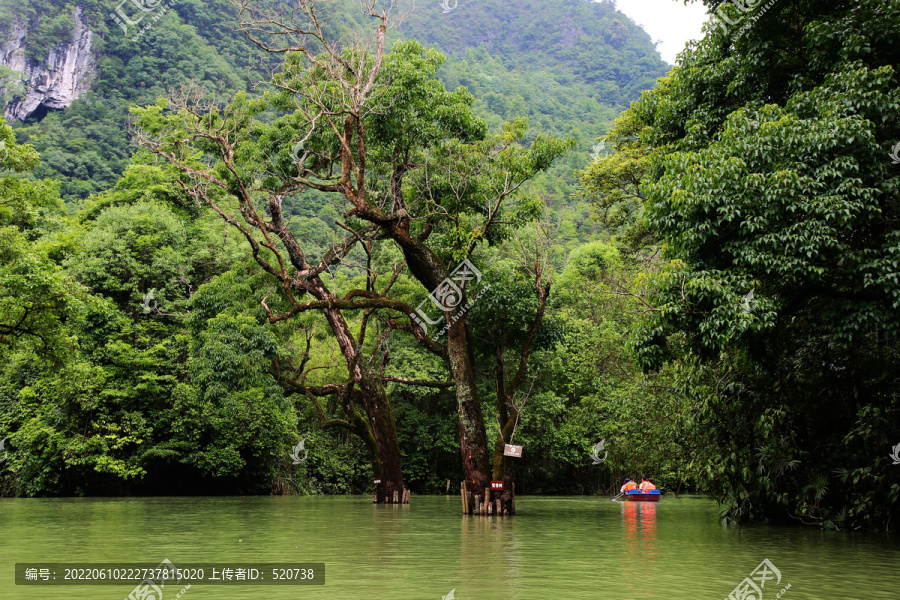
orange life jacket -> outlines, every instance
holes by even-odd
[[[640,484],[640,490],[643,491],[647,491],[656,490],[657,488],[655,485],[648,481],[645,481]]]
[[[634,481],[630,481],[626,483],[625,483],[623,487],[623,491],[628,491],[633,490],[638,488],[638,486]]]

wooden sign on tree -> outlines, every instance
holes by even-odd
[[[504,455],[512,457],[522,457],[523,446],[516,445],[506,444],[504,450]]]

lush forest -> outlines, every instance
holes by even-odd
[[[452,10],[344,3],[262,2],[247,5],[183,0],[135,42],[122,35],[98,2],[79,2],[97,36],[97,68],[90,91],[68,108],[0,127],[0,432],[7,454],[0,466],[0,496],[373,493],[383,502],[394,492],[459,493],[461,480],[481,490],[491,480],[514,482],[517,494],[590,494],[615,492],[625,475],[650,475],[665,492],[695,491],[714,495],[729,521],[784,521],[841,529],[895,529],[900,503],[900,470],[888,455],[900,438],[900,279],[900,166],[889,155],[900,139],[899,6],[887,0],[778,2],[738,39],[713,25],[670,72],[644,32],[607,2],[465,3]],[[16,18],[27,23],[27,52],[36,62],[69,33],[75,2],[5,3],[0,28],[8,36]],[[22,92],[14,73],[5,73],[4,100]],[[504,444],[524,445],[522,458],[504,456]],[[284,7],[296,9],[291,20],[270,17]]]

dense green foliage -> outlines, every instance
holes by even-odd
[[[837,528],[892,529],[900,502],[900,471],[887,455],[900,438],[898,283],[900,168],[888,154],[900,140],[900,9],[889,0],[777,2],[740,35],[712,28],[668,77],[647,36],[608,4],[566,0],[510,6],[489,0],[443,13],[437,3],[416,9],[390,36],[423,41],[392,44],[368,120],[374,196],[387,197],[396,156],[415,156],[402,192],[411,209],[452,208],[427,224],[434,250],[450,265],[471,245],[490,292],[479,297],[468,316],[488,438],[497,440],[503,415],[497,400],[526,342],[532,344],[526,377],[514,394],[521,411],[512,440],[526,447],[515,473],[519,493],[590,493],[614,491],[625,475],[651,474],[664,489],[700,489],[719,499],[729,520],[791,520]],[[330,86],[298,68],[297,55],[267,56],[231,30],[236,14],[229,3],[177,2],[137,43],[126,39],[97,4],[81,3],[97,34],[99,65],[91,92],[65,110],[0,130],[0,432],[10,453],[0,467],[0,495],[267,493],[359,493],[373,489],[365,440],[322,423],[343,412],[339,398],[298,393],[297,377],[315,386],[337,385],[348,376],[332,331],[316,311],[272,324],[261,302],[277,314],[289,309],[276,281],[253,261],[247,242],[181,188],[188,178],[135,145],[125,119],[130,109],[183,156],[186,163],[263,192],[291,185],[297,171],[296,140],[304,129],[290,93],[260,95],[273,67],[280,83]],[[456,401],[447,365],[401,329],[388,333],[389,311],[363,335],[361,309],[344,313],[366,359],[380,364],[399,434],[405,485],[418,493],[456,492],[461,475]],[[211,127],[234,126],[238,169],[232,173],[214,158],[215,145],[179,146],[177,120],[156,98],[193,80],[221,89]],[[328,194],[293,187],[284,202],[289,230],[314,262],[350,229],[364,234],[364,225]],[[404,258],[390,240],[373,238],[367,252],[356,251],[321,275],[335,295],[387,280]],[[71,27],[72,2],[8,3],[0,24],[8,32],[15,14],[28,21],[27,52],[37,62]],[[502,178],[497,165],[539,174],[515,194],[490,236],[483,236],[485,190]],[[416,307],[428,293],[400,267],[391,296]],[[340,156],[322,123],[304,144],[309,156]],[[334,35],[355,31],[363,21],[358,12],[336,11],[327,24]],[[537,271],[551,293],[535,339],[527,335],[540,305],[534,288]],[[552,162],[563,146],[547,136],[574,139],[575,150]],[[588,159],[596,139],[610,128],[605,152]],[[302,438],[309,455],[297,465],[290,452]],[[591,450],[602,439],[606,461],[592,465]],[[10,72],[5,101],[20,93]],[[222,192],[225,215],[239,207]]]
[[[313,319],[282,327],[267,326],[259,301],[270,293],[271,283],[255,268],[243,263],[246,248],[177,189],[175,174],[148,163],[140,154],[129,162],[129,134],[119,121],[126,106],[150,103],[168,88],[193,78],[224,77],[225,89],[244,90],[234,66],[240,53],[212,31],[229,13],[189,20],[191,4],[180,3],[145,35],[138,47],[128,44],[112,26],[104,38],[93,92],[66,110],[17,127],[18,138],[41,149],[42,164],[28,146],[8,145],[33,156],[22,170],[61,181],[61,192],[78,215],[65,219],[53,183],[30,184],[50,186],[44,195],[14,195],[22,210],[46,212],[30,235],[45,267],[74,290],[65,296],[71,318],[59,306],[46,313],[47,326],[68,337],[67,352],[50,362],[37,361],[34,339],[3,346],[10,360],[3,376],[2,432],[13,451],[3,473],[6,492],[31,495],[85,493],[190,493],[224,491],[360,491],[368,486],[364,451],[358,439],[320,431],[316,409],[304,396],[288,396],[274,381],[271,364],[290,365],[307,335],[312,341],[312,363],[326,366],[335,349],[320,321]],[[463,80],[480,92],[497,79],[507,82],[475,107],[494,131],[504,119],[528,114],[534,121],[528,139],[542,132],[574,135],[589,145],[627,100],[663,70],[657,57],[624,92],[617,81],[609,95],[575,103],[565,88],[578,79],[546,59],[538,66],[561,80],[552,85],[534,86],[529,71],[471,43],[468,63],[452,59],[439,73],[452,87]],[[583,456],[601,433],[599,417],[582,410],[584,421],[568,425],[565,405],[578,406],[589,387],[569,394],[566,361],[556,361],[556,392],[540,392],[520,435],[534,438],[533,464],[573,464],[575,479],[547,474],[549,467],[526,467],[522,485],[545,491],[590,490],[597,486]],[[436,491],[459,478],[455,415],[450,391],[391,384],[409,485],[416,491]],[[538,193],[546,200],[561,243],[553,268],[562,270],[568,249],[593,235],[586,204],[573,199],[574,170],[585,164],[586,152],[572,154],[531,187],[524,206],[534,207]],[[311,258],[323,254],[336,235],[340,211],[312,192],[291,200],[291,230],[312,245]],[[391,342],[391,373],[413,379],[446,380],[446,368],[402,338]],[[511,285],[507,296],[486,299],[480,313],[485,319],[524,292],[515,266],[502,251],[495,275]],[[630,61],[650,51],[647,36],[629,24],[631,50],[617,58]],[[539,351],[551,354],[565,338],[565,325],[552,317],[552,334],[542,334]],[[291,466],[287,451],[305,437],[310,458],[299,467]],[[418,302],[420,292],[403,277],[397,288],[410,302]],[[341,377],[340,371],[323,367],[312,375],[321,384]],[[338,269],[332,284],[339,290],[352,286],[346,270]],[[550,425],[575,429],[552,440],[543,435]],[[484,370],[485,404],[491,406],[491,372]],[[384,250],[377,257],[388,271],[397,254]],[[610,342],[624,368],[631,370],[620,343]],[[290,145],[272,147],[290,161]],[[523,323],[534,308],[526,303],[520,310]],[[617,341],[625,335],[620,323],[611,330]],[[195,31],[180,24],[182,20],[206,27]],[[590,345],[577,350],[590,356]],[[7,186],[21,180],[7,176]]]
[[[692,450],[689,474],[726,504],[726,513],[733,519],[790,518],[833,526],[890,526],[900,504],[900,475],[888,456],[893,442],[900,441],[900,319],[900,283],[897,273],[900,250],[900,167],[890,159],[891,148],[900,140],[900,54],[892,42],[900,31],[900,8],[896,3],[875,0],[859,2],[784,2],[772,7],[736,42],[718,28],[690,50],[666,82],[634,104],[611,135],[624,152],[587,171],[584,178],[607,218],[625,215],[627,232],[653,232],[669,262],[656,263],[636,291],[650,307],[633,337],[637,359],[649,371],[675,359],[686,365],[675,384],[691,406],[679,425]]]

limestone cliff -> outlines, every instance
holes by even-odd
[[[91,52],[92,32],[88,29],[80,7],[76,7],[73,20],[74,24],[70,41],[62,42],[51,48],[46,60],[40,64],[26,58],[24,45],[27,29],[20,23],[14,23],[11,40],[0,45],[0,64],[24,75],[24,96],[14,99],[7,105],[4,116],[7,121],[23,120],[43,107],[47,109],[59,109],[67,107],[83,93],[89,89],[89,83],[95,67],[95,58]]]

